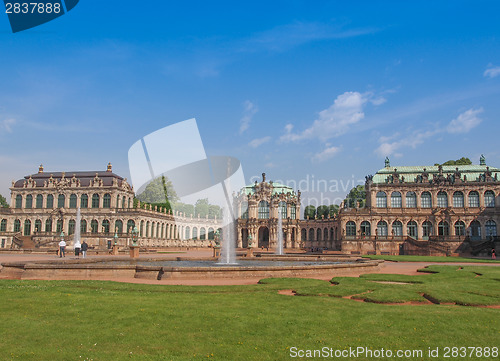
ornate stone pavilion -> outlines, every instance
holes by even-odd
[[[391,254],[408,253],[422,253],[423,248],[428,253],[457,253],[469,250],[482,243],[496,239],[500,222],[500,203],[498,199],[500,192],[500,184],[498,177],[500,169],[487,166],[482,156],[479,165],[411,167],[408,166],[391,167],[388,158],[384,167],[373,176],[366,176],[366,206],[362,208],[351,208],[341,207],[338,220],[341,229],[340,246],[342,251],[356,253],[384,253]],[[491,251],[491,245],[485,244]]]
[[[131,243],[131,230],[137,226],[139,233],[139,243],[144,246],[153,247],[180,246],[207,246],[213,242],[215,230],[219,228],[220,221],[215,219],[187,217],[179,213],[173,214],[164,208],[138,204],[134,207],[134,191],[125,179],[113,173],[109,163],[106,171],[88,172],[71,172],[45,173],[41,165],[37,174],[29,175],[20,180],[12,183],[10,208],[0,208],[0,248],[21,247],[41,247],[59,242],[62,231],[66,240],[71,242],[75,230],[77,207],[81,209],[81,235],[91,246],[106,248],[115,240],[123,246]]]

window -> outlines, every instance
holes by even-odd
[[[38,194],[36,198],[36,208],[39,209],[43,208],[43,195],[39,194]]]
[[[111,195],[107,193],[106,193],[103,198],[103,208],[110,208],[111,206]]]
[[[100,198],[98,194],[93,194],[92,199],[92,208],[99,208]]]
[[[116,222],[115,220],[115,229],[116,233],[120,235],[121,234],[123,233],[123,222],[121,220],[117,220]]]
[[[45,232],[52,232],[52,221],[51,219],[47,219],[45,223]]]
[[[213,228],[209,228],[208,231],[208,239],[210,240],[214,240],[214,230]]]
[[[457,221],[454,226],[455,230],[455,235],[458,236],[465,236],[465,223],[462,221]]]
[[[193,239],[197,239],[198,235],[198,231],[197,227],[193,227],[192,237]]]
[[[439,191],[437,195],[437,206],[441,208],[444,208],[448,207],[448,200],[447,193],[443,191]]]
[[[314,238],[315,234],[314,233],[314,229],[309,229],[309,236],[308,240],[311,241],[312,241],[316,238]]]
[[[360,226],[361,234],[363,236],[370,236],[371,234],[371,227],[369,222],[367,221],[363,221]]]
[[[469,194],[469,207],[479,207],[479,193],[476,191],[471,191]]]
[[[76,194],[72,194],[71,193],[70,198],[69,208],[77,208],[77,198]]]
[[[0,223],[0,232],[6,232],[7,228],[7,219],[2,219]]]
[[[279,215],[282,219],[286,219],[288,217],[287,210],[287,206],[286,202],[283,201],[279,203]]]
[[[25,220],[24,225],[24,236],[27,236],[31,235],[31,221],[29,220]]]
[[[103,220],[102,225],[104,233],[110,233],[110,224],[109,220]]]
[[[187,239],[190,239],[190,228],[188,225],[185,229],[185,237],[183,238]]]
[[[385,192],[378,192],[376,195],[376,207],[379,208],[386,208],[387,206],[387,197]]]
[[[86,234],[87,232],[87,221],[85,220],[81,220],[80,230],[81,234]]]
[[[402,197],[400,192],[392,192],[391,197],[391,207],[394,208],[401,208],[402,206]]]
[[[356,226],[355,222],[351,221],[348,221],[346,224],[346,236],[351,237],[356,236]]]
[[[35,222],[35,226],[34,231],[37,232],[41,232],[42,230],[42,223],[40,219],[37,219]]]
[[[200,227],[200,240],[205,240],[206,238],[206,229],[202,227],[201,229]]]
[[[296,206],[295,204],[291,204],[290,209],[290,218],[293,220],[297,219],[296,218]]]
[[[494,192],[490,191],[486,191],[484,195],[485,199],[485,206],[488,207],[495,207],[495,196]]]
[[[14,222],[14,232],[20,232],[21,227],[21,223],[19,219],[16,219]]]
[[[88,196],[87,194],[83,194],[81,195],[80,204],[80,208],[88,208]]]
[[[402,229],[402,223],[399,221],[394,221],[392,225],[392,229],[394,237],[395,236],[402,236],[403,234]]]
[[[33,197],[30,193],[28,196],[27,194],[25,208],[30,209],[32,208],[33,202]]]
[[[408,236],[413,238],[416,239],[418,238],[418,230],[417,223],[414,221],[409,221],[407,225],[407,232]]]
[[[458,191],[455,191],[453,195],[453,207],[458,208],[463,208],[464,206],[464,196],[462,192]]]
[[[449,227],[448,222],[444,221],[440,221],[438,225],[438,235],[441,236],[448,236],[449,234]]]
[[[241,204],[241,218],[243,219],[247,219],[249,218],[248,211],[248,203],[247,201],[243,201]]]
[[[63,220],[59,219],[56,224],[56,231],[58,234],[58,235],[63,232]]]
[[[421,195],[421,207],[424,208],[431,208],[432,206],[432,198],[430,193],[428,192],[423,192]]]
[[[485,226],[486,236],[488,237],[493,236],[497,236],[497,231],[496,222],[492,220],[488,220],[487,222],[486,220]]]
[[[75,233],[75,224],[76,226],[75,220],[70,220],[68,224],[68,235],[71,235]]]
[[[18,209],[22,208],[22,196],[18,194],[16,197],[16,201],[15,208],[19,208]]]
[[[428,237],[432,235],[432,229],[433,227],[431,222],[429,221],[425,221],[422,226],[423,236],[424,237]]]
[[[416,208],[417,206],[417,200],[416,193],[414,192],[407,192],[406,197],[406,207],[409,208]]]
[[[64,208],[65,204],[65,195],[63,194],[59,194],[58,197],[58,208]]]
[[[92,220],[91,223],[91,233],[98,233],[98,221],[96,220]]]
[[[126,207],[126,198],[124,195],[122,198],[122,208],[125,209]]]
[[[54,207],[54,198],[52,194],[50,194],[47,196],[46,207],[46,208],[50,209]]]
[[[259,202],[258,211],[258,218],[261,219],[268,219],[269,217],[269,203],[266,201],[261,201]]]
[[[321,238],[322,234],[321,229],[318,228],[316,231],[316,240],[318,241],[322,240]],[[279,233],[279,230],[278,231]]]
[[[388,233],[388,226],[386,222],[384,221],[379,221],[377,225],[377,235],[381,237],[387,237]]]
[[[127,225],[127,233],[131,232],[131,230],[132,232],[135,226],[135,224],[134,220],[128,220]]]

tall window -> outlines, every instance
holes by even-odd
[[[0,223],[0,232],[6,232],[7,228],[7,219],[2,219]]]
[[[356,236],[356,226],[355,222],[351,221],[348,221],[346,224],[346,236]]]
[[[68,235],[71,235],[75,233],[75,227],[76,223],[75,220],[70,220],[68,224]]]
[[[31,209],[33,204],[33,197],[30,193],[28,196],[27,194],[26,201],[26,208]]]
[[[59,235],[62,231],[63,233],[63,220],[59,219],[60,220],[57,220],[56,227],[56,231]]]
[[[111,195],[107,193],[106,193],[103,198],[103,208],[110,208],[111,206]]]
[[[110,233],[110,224],[109,220],[103,220],[102,225],[104,233]]]
[[[77,208],[77,198],[76,194],[71,194],[70,197],[69,208]]]
[[[116,222],[115,220],[115,229],[118,234],[122,234],[123,232],[123,222],[121,220],[117,220]]]
[[[417,239],[418,237],[418,230],[417,223],[414,221],[410,221],[407,225],[407,232],[408,236],[413,237],[411,238]]]
[[[367,221],[363,221],[360,226],[361,234],[361,235],[366,236],[370,236],[371,234],[371,227],[369,222]]]
[[[124,195],[122,198],[122,208],[125,209],[126,207],[126,198]]]
[[[258,207],[258,218],[261,219],[268,219],[269,217],[269,203],[266,201],[260,201]]]
[[[19,208],[18,209],[22,208],[22,197],[19,193],[16,197],[16,198],[15,208]]]
[[[476,191],[471,191],[469,194],[469,207],[479,207],[479,193]]]
[[[438,225],[438,235],[441,236],[448,236],[449,234],[449,227],[448,222],[444,221],[440,221]]]
[[[406,207],[409,208],[416,208],[417,206],[417,200],[416,193],[414,192],[407,192],[406,197]]]
[[[465,236],[465,223],[462,221],[457,221],[454,226],[455,230],[455,235],[458,236]]]
[[[91,221],[91,233],[98,233],[98,221],[94,219],[94,220]]]
[[[188,226],[186,226],[185,231],[185,237],[183,238],[187,239],[190,239],[190,227]]]
[[[488,220],[487,222],[486,220],[485,227],[486,235],[487,237],[492,236],[497,236],[497,229],[496,222],[492,220]]]
[[[43,195],[39,194],[38,194],[36,198],[36,208],[39,209],[43,208]]]
[[[439,191],[437,195],[437,206],[441,208],[444,208],[448,207],[448,200],[447,193],[443,191]]]
[[[29,220],[25,220],[24,225],[24,236],[27,236],[31,235],[31,221]]]
[[[98,194],[93,194],[92,199],[92,208],[99,208],[99,205],[100,201],[99,203],[100,198]]]
[[[387,197],[385,192],[384,192],[381,191],[376,194],[376,207],[379,208],[386,208],[387,206]]]
[[[287,206],[286,202],[282,201],[279,204],[279,209],[280,215],[282,219],[286,219],[288,217],[287,210]]]
[[[80,200],[80,208],[88,208],[88,195],[86,194],[82,194]]]
[[[392,229],[394,236],[401,236],[403,235],[403,231],[402,224],[400,221],[394,221],[392,225]]]
[[[192,238],[193,239],[197,239],[198,237],[198,231],[197,227],[193,227]]]
[[[243,201],[241,204],[241,218],[243,219],[247,219],[249,218],[248,211],[248,203],[247,201]]]
[[[86,234],[87,232],[87,221],[85,220],[81,220],[80,230],[81,234]]]
[[[453,195],[453,207],[458,208],[463,208],[464,206],[464,196],[462,192],[460,191],[456,191]]]
[[[201,229],[200,227],[200,240],[205,240],[206,238],[206,229],[202,227]]]
[[[384,221],[379,221],[377,225],[377,235],[383,237],[387,237],[388,233],[388,226],[386,222]]]
[[[47,219],[45,223],[45,232],[52,232],[52,221],[51,219]]]
[[[214,232],[215,232],[213,228],[209,228],[208,231],[208,239],[210,240],[214,240]]]
[[[16,219],[14,222],[14,232],[20,232],[21,227],[21,223],[19,219]]]
[[[58,197],[58,208],[64,208],[65,204],[65,195],[63,194],[59,194]]]
[[[131,232],[134,229],[135,225],[135,221],[133,220],[128,220],[127,225],[127,233]]]
[[[485,199],[485,206],[488,207],[495,207],[495,193],[489,190],[487,191],[486,191],[484,195]]]
[[[470,227],[471,237],[474,239],[480,239],[481,237],[481,226],[479,222],[480,221],[475,220],[471,222]]]
[[[54,207],[54,196],[51,194],[50,193],[47,197],[46,206],[46,208],[51,209]]]
[[[421,195],[421,207],[424,208],[431,208],[432,206],[432,198],[430,193],[428,192],[423,192]]]
[[[35,222],[35,226],[34,231],[37,232],[41,232],[42,230],[42,223],[40,219],[37,219]]]
[[[423,237],[428,237],[432,235],[432,227],[433,227],[431,222],[429,221],[424,221],[424,222],[422,225]]]
[[[291,204],[290,209],[290,218],[293,220],[297,219],[296,218],[296,206],[295,204]]]
[[[396,191],[397,192],[392,192],[391,197],[391,207],[394,208],[401,208],[402,206],[402,198],[401,193]]]

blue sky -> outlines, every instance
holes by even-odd
[[[128,177],[127,149],[138,139],[164,126],[195,117],[208,155],[231,155],[240,159],[248,182],[265,171],[270,179],[301,182],[303,190],[312,190],[312,179],[328,181],[329,188],[325,198],[333,201],[346,194],[353,182],[383,167],[384,158],[389,155],[392,165],[427,165],[467,156],[476,164],[483,153],[489,165],[500,166],[498,143],[500,108],[500,4],[496,1],[410,2],[395,1],[309,2],[301,1],[243,2],[98,1],[82,0],[69,14],[36,28],[12,35],[6,14],[0,15],[0,194],[7,196],[11,180],[36,172],[41,162],[47,171],[104,170],[108,161],[113,163],[115,173]]]

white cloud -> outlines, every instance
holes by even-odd
[[[456,118],[451,121],[447,127],[447,131],[450,133],[467,133],[473,128],[477,126],[481,123],[482,119],[478,117],[478,113],[479,114],[483,112],[483,108],[475,109],[472,108],[462,113]]]
[[[314,155],[311,159],[314,162],[322,162],[329,159],[333,157],[340,151],[340,147],[331,146],[333,147],[328,147],[321,152]]]
[[[16,124],[17,123],[16,119],[11,118],[7,118],[0,122],[0,130],[3,130],[7,132],[8,133],[12,133],[12,126]]]
[[[239,133],[241,134],[246,131],[249,127],[252,119],[255,114],[257,113],[258,109],[258,107],[248,100],[246,100],[243,105],[244,105],[244,112],[243,116],[240,121],[240,129]]]
[[[267,137],[259,138],[255,139],[250,142],[249,144],[251,147],[256,148],[265,143],[269,142],[271,139],[271,137],[269,136],[265,136]]]
[[[319,117],[313,122],[312,126],[306,129],[301,133],[292,133],[293,125],[288,123],[285,127],[285,134],[280,137],[280,141],[287,142],[317,138],[323,141],[339,136],[347,132],[349,128],[364,118],[364,114],[363,109],[366,104],[371,98],[371,94],[362,94],[358,92],[345,92],[337,97],[332,105],[328,108],[319,112]]]
[[[381,137],[379,141],[382,143],[375,151],[382,157],[391,155],[395,155],[400,156],[401,154],[397,152],[400,148],[409,147],[415,149],[421,144],[436,134],[437,134],[443,131],[440,128],[435,130],[427,131],[423,132],[419,131],[415,131],[406,137],[397,140],[393,142],[389,142],[387,137]]]
[[[500,75],[500,66],[495,66],[497,67],[489,67],[488,70],[487,68],[483,74],[483,76],[493,78]]]

